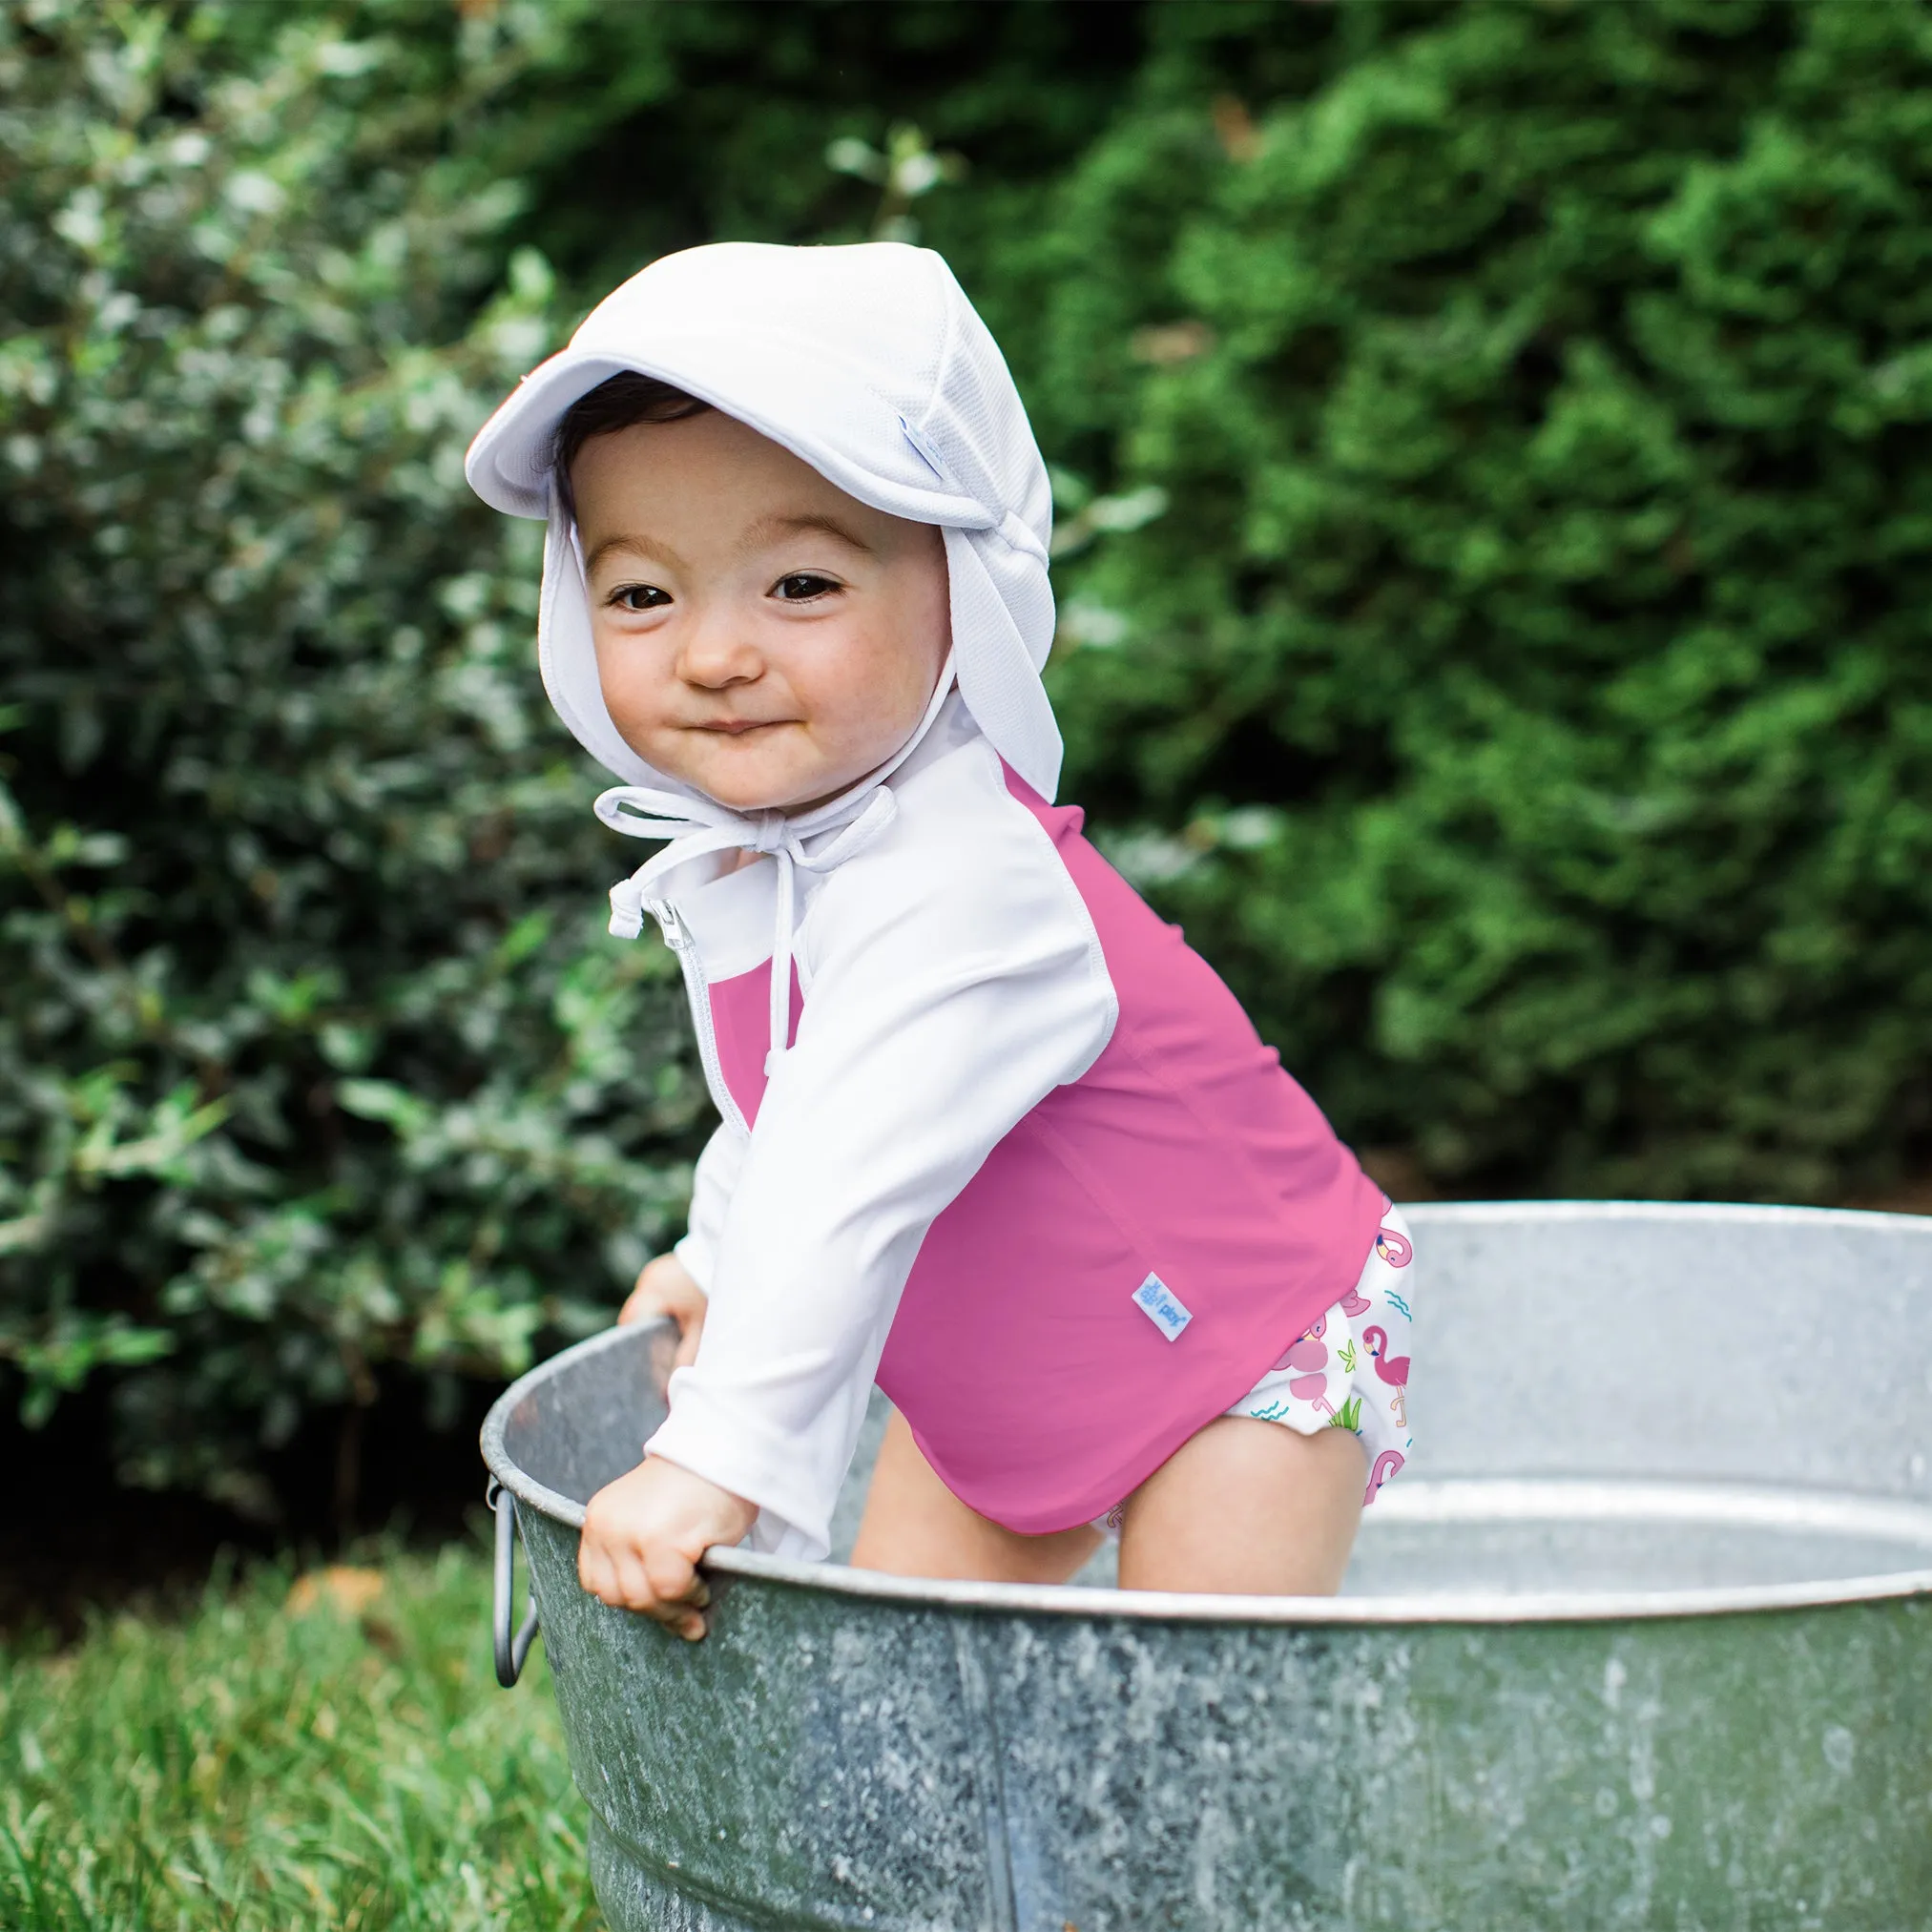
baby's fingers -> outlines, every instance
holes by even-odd
[[[707,1629],[702,1612],[711,1601],[709,1589],[700,1579],[695,1578],[691,1589],[681,1596],[664,1596],[654,1593],[649,1603],[637,1607],[688,1641],[696,1641],[704,1637]]]
[[[661,1619],[689,1642],[699,1640],[707,1633],[703,1611],[713,1600],[708,1584],[693,1563],[671,1552],[662,1552],[653,1569],[652,1583],[663,1608]]]
[[[710,1589],[691,1560],[674,1548],[660,1547],[646,1553],[643,1566],[651,1603],[646,1608],[662,1621],[678,1624],[686,1620],[690,1612],[700,1610],[710,1603]]]
[[[740,1499],[673,1464],[648,1458],[634,1469],[599,1490],[588,1505],[579,1551],[579,1577],[585,1589],[606,1603],[647,1614],[692,1641],[705,1634],[703,1616],[712,1595],[696,1566],[706,1548],[738,1538],[757,1512]]]
[[[705,1619],[700,1610],[687,1604],[677,1603],[669,1604],[659,1603],[645,1613],[686,1641],[698,1642],[708,1633]]]
[[[617,1586],[614,1568],[607,1550],[601,1543],[587,1536],[580,1540],[578,1562],[579,1584],[585,1592],[606,1602],[613,1601]]]
[[[580,1582],[587,1591],[608,1606],[641,1612],[664,1621],[684,1613],[684,1606],[666,1606],[653,1591],[643,1561],[634,1552],[625,1549],[592,1551],[588,1544],[580,1554],[579,1568]]]
[[[673,1253],[655,1257],[642,1269],[617,1318],[620,1325],[660,1315],[670,1317],[683,1331],[694,1319],[701,1325],[708,1298]]]

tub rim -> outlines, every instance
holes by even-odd
[[[1429,1593],[1399,1597],[1291,1597],[1127,1590],[1072,1585],[1025,1585],[895,1577],[829,1562],[809,1563],[716,1545],[702,1558],[706,1570],[853,1599],[969,1612],[1172,1623],[1342,1628],[1525,1625],[1655,1621],[1843,1607],[1932,1597],[1932,1568],[1802,1583],[1656,1590]],[[1418,1203],[1402,1208],[1412,1222],[1460,1224],[1591,1219],[1873,1225],[1886,1222],[1910,1238],[1932,1240],[1932,1217],[1887,1211],[1719,1203],[1559,1200]],[[661,1320],[607,1329],[552,1355],[513,1381],[491,1405],[481,1430],[481,1449],[489,1473],[520,1503],[572,1528],[581,1529],[586,1507],[532,1479],[507,1452],[506,1437],[511,1411],[530,1392],[569,1366],[614,1346],[631,1345],[661,1325]]]

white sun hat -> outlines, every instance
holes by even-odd
[[[942,527],[948,564],[954,672],[961,696],[980,729],[1021,778],[1049,801],[1057,789],[1062,743],[1041,678],[1055,625],[1047,564],[1051,508],[1048,475],[1002,353],[941,256],[891,242],[812,248],[728,241],[665,256],[621,285],[590,314],[566,347],[529,374],[474,438],[465,467],[471,488],[496,509],[548,521],[538,649],[547,691],[567,726],[605,766],[625,780],[690,794],[644,762],[614,729],[600,693],[579,551],[551,472],[555,432],[570,405],[616,373],[652,375],[710,404],[786,447],[848,494],[884,512]]]

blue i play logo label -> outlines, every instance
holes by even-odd
[[[1134,1301],[1170,1341],[1176,1340],[1192,1319],[1191,1313],[1154,1274],[1150,1274],[1132,1297]]]

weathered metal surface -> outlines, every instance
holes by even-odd
[[[1495,1932],[1573,1926],[1897,1932],[1932,1922],[1932,1225],[1901,1217],[1747,1209],[1542,1204],[1413,1209],[1421,1277],[1413,1384],[1420,1458],[1376,1503],[1343,1597],[1326,1603],[908,1583],[724,1552],[715,1562],[713,1635],[696,1648],[581,1595],[573,1572],[582,1499],[633,1462],[657,1410],[667,1339],[634,1330],[571,1350],[509,1391],[484,1434],[491,1470],[515,1495],[575,1776],[591,1806],[597,1891],[616,1932],[794,1927],[1229,1932]]]

